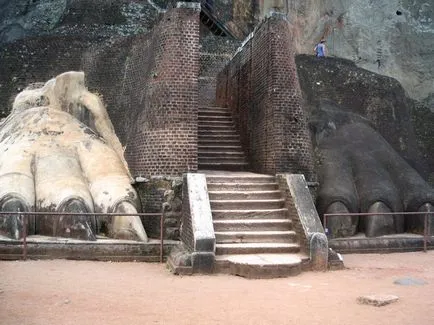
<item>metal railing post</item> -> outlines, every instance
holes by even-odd
[[[27,258],[27,216],[26,214],[22,215],[23,214],[18,213],[18,218],[23,220],[23,260],[26,260]]]
[[[160,217],[160,263],[163,263],[163,259],[164,241],[164,208],[163,206],[162,211]]]
[[[426,213],[424,216],[424,251],[426,254],[427,250],[427,246],[428,232],[428,216]]]

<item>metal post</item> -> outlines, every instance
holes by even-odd
[[[27,216],[26,214],[22,215],[19,212],[18,217],[19,219],[23,218],[23,260],[26,260],[27,258],[27,221]]]
[[[328,238],[329,233],[328,235],[327,222],[327,214],[325,214],[323,215],[324,225],[324,230],[327,237]]]
[[[427,245],[428,229],[428,214],[425,214],[424,217],[424,251],[426,254],[427,250]]]
[[[163,263],[163,258],[164,240],[164,208],[163,206],[162,212],[160,218],[160,263]]]

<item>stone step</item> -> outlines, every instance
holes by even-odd
[[[198,151],[205,152],[219,152],[224,151],[228,152],[231,151],[242,152],[242,147],[239,145],[206,145],[198,144]]]
[[[215,232],[216,240],[217,243],[257,243],[272,242],[293,243],[296,239],[296,235],[295,231],[291,231],[287,230],[288,231],[235,231]]]
[[[228,219],[229,220],[237,220],[239,221],[247,219],[252,220],[252,219],[257,220],[278,219],[281,220],[288,220],[288,211],[285,207],[281,209],[256,209],[240,210],[220,209],[216,209],[212,210],[213,219],[216,220]]]
[[[238,132],[235,126],[228,128],[223,128],[217,125],[217,127],[215,127],[212,125],[208,125],[208,127],[205,123],[204,125],[198,125],[198,133],[199,135],[204,134],[218,134],[216,135],[223,134],[233,134],[238,135]]]
[[[224,183],[226,182],[218,183],[211,182],[207,184],[207,186],[209,191],[219,191],[217,190],[225,191],[223,190],[231,191],[240,190],[240,191],[247,190],[245,191],[266,190],[277,190],[278,188],[278,184],[276,183],[236,183],[232,182]]]
[[[198,156],[198,165],[205,165],[228,166],[226,165],[243,166],[245,167],[249,165],[248,164],[245,160],[246,159],[241,158],[221,157],[216,157],[206,158]]]
[[[225,191],[208,191],[210,200],[227,200],[231,199],[233,200],[266,199],[278,199],[282,198],[282,194],[279,190],[265,191]]]
[[[198,169],[201,170],[217,170],[236,171],[243,171],[247,170],[249,166],[247,162],[222,162],[216,161],[218,162],[210,162],[202,163],[198,162]]]
[[[225,123],[227,124],[217,123],[207,123],[203,122],[198,124],[198,130],[199,132],[204,131],[218,131],[223,130],[232,131],[236,131],[235,125],[232,123],[233,124]]]
[[[208,130],[199,130],[198,133],[198,138],[205,137],[226,137],[235,136],[239,138],[239,137],[238,133],[234,130],[223,129],[219,130],[212,130],[206,129]]]
[[[206,159],[216,157],[221,157],[236,159],[240,158],[244,159],[245,156],[243,151],[198,151],[198,157]]]
[[[215,271],[219,273],[231,274],[252,279],[266,279],[283,277],[294,276],[301,273],[303,266],[303,256],[299,254],[261,254],[235,255],[218,255],[215,259]]]
[[[219,109],[215,108],[211,109],[203,109],[199,108],[198,112],[198,116],[215,116],[219,115],[226,116],[232,116],[231,113],[232,112],[228,109],[223,109],[225,108]]]
[[[201,118],[199,118],[198,123],[198,127],[206,125],[212,125],[213,127],[222,126],[229,127],[234,125],[232,118],[216,119],[209,120],[207,119],[205,120]]]
[[[199,110],[203,111],[210,110],[226,110],[230,111],[230,108],[218,106],[199,106]]]
[[[288,253],[296,253],[300,251],[299,245],[294,243],[225,243],[221,244],[216,244],[216,255],[235,254],[265,254]]]
[[[207,182],[210,183],[235,183],[239,184],[246,183],[274,183],[275,181],[275,177],[273,176],[257,174],[258,175],[247,174],[245,175],[206,175]]]
[[[283,231],[292,229],[292,221],[289,219],[242,219],[224,220],[220,220],[216,219],[218,220],[213,220],[214,229],[216,232],[231,231]]]
[[[233,161],[238,162],[246,162],[246,158],[245,160],[244,156],[238,155],[221,155],[209,156],[206,154],[202,155],[198,155],[198,158],[199,162],[201,161],[205,163],[216,162],[214,161],[229,162]]]
[[[240,141],[240,139],[239,135],[235,133],[231,134],[232,133],[228,133],[224,134],[217,134],[219,135],[213,134],[198,134],[198,139],[203,140],[207,140],[212,141],[224,139],[225,140],[235,140]]]
[[[199,123],[203,123],[210,122],[208,123],[223,122],[233,122],[233,120],[232,116],[228,115],[203,115],[199,114],[198,117],[198,121]]]
[[[198,141],[198,146],[205,146],[209,147],[220,146],[237,146],[241,147],[239,139],[232,139],[224,138],[208,140],[208,139],[199,138]]]
[[[249,208],[252,209],[258,208],[267,209],[278,209],[284,207],[285,201],[282,197],[278,199],[262,199],[240,200],[210,200],[211,209],[232,209],[236,210],[237,209],[244,210]]]

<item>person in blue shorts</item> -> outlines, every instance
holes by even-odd
[[[321,40],[320,43],[319,43],[315,46],[314,50],[316,57],[325,57],[326,55],[326,51],[325,40]]]

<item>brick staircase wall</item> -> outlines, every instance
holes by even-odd
[[[314,179],[312,146],[305,116],[302,107],[302,98],[296,70],[290,25],[284,16],[275,14],[258,26],[249,40],[240,48],[238,53],[218,76],[217,85],[217,105],[231,108],[236,123],[240,132],[241,141],[250,163],[255,172],[270,174],[285,172],[304,174],[309,181]]]

